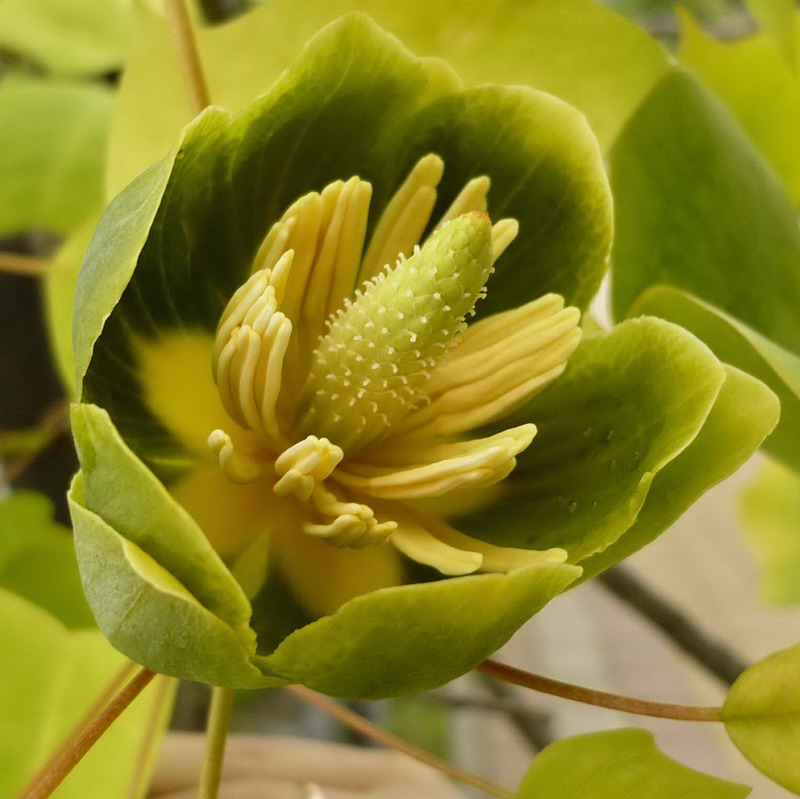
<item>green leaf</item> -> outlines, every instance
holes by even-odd
[[[797,68],[797,39],[798,31],[797,27],[796,6],[794,0],[745,0],[745,3],[763,31],[773,38],[777,46],[793,69]]]
[[[571,358],[565,374],[516,413],[502,421],[503,427],[533,421],[539,430],[533,444],[519,457],[516,469],[501,485],[497,500],[484,511],[455,521],[458,528],[497,544],[537,549],[559,546],[568,550],[570,561],[579,561],[609,546],[631,527],[645,502],[652,480],[696,438],[710,413],[726,376],[723,367],[702,343],[678,327],[654,318],[627,320],[606,335],[586,338]]]
[[[777,397],[759,380],[730,366],[726,366],[727,376],[710,413],[698,435],[678,456],[656,475],[645,502],[635,522],[618,540],[605,550],[581,562],[584,572],[582,579],[588,579],[633,554],[671,526],[685,510],[707,490],[729,476],[748,460],[777,423],[780,407]]]
[[[613,286],[615,313],[623,315],[643,290],[655,283],[674,285],[713,303],[790,351],[800,351],[800,237],[794,209],[785,191],[725,108],[690,76],[677,70],[663,79],[629,123],[611,153],[612,187],[615,199],[617,229]]]
[[[67,233],[83,221],[90,212],[102,203],[105,148],[112,101],[110,90],[96,86],[40,81],[5,80],[0,86],[0,153],[0,236],[36,228],[45,228],[57,233]]]
[[[762,598],[769,603],[790,605],[800,603],[800,474],[776,462],[769,462],[762,466],[757,476],[744,492],[741,498],[742,515],[747,537],[760,563],[762,571],[760,585]]]
[[[607,146],[668,66],[667,53],[637,26],[592,0],[504,0],[487,5],[476,1],[453,3],[449,0],[418,0],[401,4],[385,0],[308,0],[299,15],[294,0],[271,0],[248,15],[225,26],[200,32],[199,43],[213,101],[236,111],[267,90],[319,28],[353,9],[366,12],[420,55],[441,57],[450,62],[469,86],[491,82],[529,85],[562,98],[585,113],[602,143]],[[193,115],[168,31],[160,16],[139,8],[136,13],[134,38],[113,129],[108,177],[111,195],[116,193],[147,166],[163,155]]]
[[[800,83],[769,37],[762,35],[725,42],[707,36],[689,14],[683,13],[679,57],[700,79],[722,99],[770,165],[782,179],[793,201],[800,201],[800,157],[796,145],[796,132],[800,127]]]
[[[671,321],[689,330],[706,343],[720,359],[745,371],[767,384],[779,397],[781,408],[780,421],[775,431],[766,441],[764,446],[772,454],[794,468],[800,468],[800,359],[731,316],[685,292],[665,287],[657,286],[645,292],[632,307],[631,314],[651,314]]]
[[[519,627],[580,575],[580,568],[564,564],[543,564],[514,570],[506,574],[478,575],[424,584],[383,589],[351,600],[337,611],[290,634],[272,655],[258,659],[260,664],[292,682],[299,682],[328,694],[345,698],[375,699],[418,692],[440,686],[469,671],[505,643]]]
[[[72,321],[74,306],[74,299],[80,267],[89,244],[99,215],[91,214],[88,218],[62,245],[48,265],[44,279],[43,288],[47,325],[50,345],[53,358],[63,385],[70,396],[75,396],[75,368],[72,335]]]
[[[52,520],[52,503],[44,495],[30,491],[16,491],[0,503],[0,586],[16,593],[40,606],[68,627],[94,627],[94,621],[83,594],[72,540],[70,532]]]
[[[0,47],[33,60],[50,71],[64,75],[77,76],[100,74],[119,68],[122,64],[130,28],[131,0],[1,0],[0,5]]]
[[[604,273],[611,233],[609,193],[596,141],[578,112],[551,97],[526,88],[484,87],[460,92],[454,77],[442,67],[416,58],[362,15],[352,15],[322,31],[272,89],[237,118],[211,108],[187,128],[165,188],[172,155],[117,198],[101,221],[79,278],[75,319],[76,369],[80,377],[91,360],[82,398],[108,409],[124,438],[167,480],[187,457],[144,403],[135,337],[150,339],[178,327],[213,334],[226,300],[250,272],[253,257],[270,224],[297,198],[332,181],[357,174],[373,183],[372,221],[419,157],[440,151],[446,163],[435,219],[469,178],[486,172],[493,181],[488,210],[495,216],[506,215],[519,219],[521,233],[499,262],[480,312],[487,313],[517,305],[551,291],[584,305],[595,292]]]
[[[126,664],[126,659],[110,647],[99,632],[94,630],[69,631],[45,611],[13,593],[0,589],[0,616],[4,620],[0,640],[0,660],[3,664],[3,678],[0,682],[0,795],[15,796],[57,747]],[[148,688],[97,743],[53,795],[59,799],[81,799],[96,795],[98,786],[102,786],[103,795],[141,797],[155,751],[167,722],[170,693],[155,685]]]
[[[800,682],[797,678],[800,667],[800,645],[771,654],[745,671],[733,685],[723,706],[722,715],[726,730],[734,744],[755,767],[779,784],[796,794],[800,794],[800,759],[796,756],[800,748]]]
[[[651,733],[637,729],[621,729],[573,736],[559,741],[546,747],[536,758],[524,778],[517,794],[517,799],[687,799],[694,797],[705,799],[742,799],[750,794],[750,788],[723,780],[687,767],[666,756],[656,747]]]

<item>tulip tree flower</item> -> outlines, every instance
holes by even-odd
[[[101,628],[116,647],[141,663],[164,673],[227,687],[276,686],[296,681],[338,696],[378,697],[431,688],[476,666],[554,596],[653,539],[692,499],[747,458],[775,422],[775,398],[757,381],[722,365],[703,344],[676,326],[649,318],[626,322],[608,334],[581,328],[581,314],[603,279],[611,238],[610,201],[598,146],[579,113],[532,88],[487,86],[464,90],[447,64],[415,57],[365,17],[353,14],[322,30],[272,88],[239,116],[212,106],[187,127],[178,147],[114,199],[96,232],[78,282],[74,329],[77,383],[82,388],[72,418],[82,468],[70,493],[78,554],[86,591]]]

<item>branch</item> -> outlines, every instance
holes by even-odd
[[[454,779],[478,788],[490,795],[504,799],[514,799],[514,794],[454,765],[440,759],[379,727],[363,717],[340,704],[312,690],[300,685],[290,685],[286,689],[304,701],[313,705],[322,711],[383,745],[394,749],[446,774]]]
[[[153,670],[141,669],[138,673],[116,696],[76,739],[61,751],[58,757],[45,773],[36,775],[33,780],[19,795],[16,799],[47,799],[88,752],[97,741],[157,674]]]
[[[172,36],[175,42],[180,65],[188,92],[196,113],[200,113],[211,104],[210,95],[204,74],[190,15],[185,0],[164,0],[164,5]]]
[[[640,613],[671,640],[685,653],[691,656],[710,673],[730,687],[747,666],[736,653],[720,642],[709,637],[702,631],[684,614],[655,593],[627,569],[617,566],[596,577],[603,586],[626,604]]]
[[[206,748],[200,782],[200,799],[217,799],[218,795],[227,740],[233,711],[234,691],[228,688],[212,687],[212,698],[208,718]]]
[[[34,449],[9,459],[5,465],[0,471],[0,479],[8,483],[12,483],[20,477],[40,454],[50,446],[61,435],[69,429],[69,403],[65,400],[60,400],[49,408],[42,418],[38,426],[41,438]],[[4,431],[0,431],[1,438]]]
[[[476,668],[480,672],[507,682],[544,693],[583,703],[633,714],[687,721],[709,722],[720,721],[720,707],[699,707],[652,702],[595,690],[555,680],[531,673],[491,660],[486,660]]]
[[[6,251],[0,251],[0,272],[36,277],[41,277],[47,272],[47,262],[39,258]]]

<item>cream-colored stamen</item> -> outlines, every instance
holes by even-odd
[[[374,277],[387,265],[393,265],[400,256],[410,257],[415,245],[419,243],[428,224],[437,198],[436,188],[444,172],[444,163],[440,157],[430,153],[418,162],[387,205],[377,224],[362,263],[359,280],[363,282]]]
[[[350,463],[336,472],[334,479],[341,484],[375,496],[388,499],[433,497],[454,491],[491,485],[504,479],[516,465],[515,457],[531,444],[537,429],[533,424],[526,424],[484,439],[415,449],[407,447],[386,451],[380,445],[370,452],[368,462]]]
[[[462,215],[473,211],[486,212],[488,207],[487,197],[491,184],[490,178],[484,175],[471,180],[466,184],[439,221],[437,228],[445,223]]]
[[[314,490],[311,500],[321,521],[317,523],[308,522],[303,525],[303,531],[310,536],[318,538],[333,546],[342,547],[362,548],[372,544],[382,543],[396,530],[397,525],[395,521],[380,522],[376,519],[373,511],[369,506],[354,502],[341,502],[333,493],[319,484]]]
[[[342,450],[325,438],[320,439],[312,435],[284,451],[275,462],[275,472],[280,478],[274,487],[275,494],[279,496],[292,495],[303,501],[310,499],[317,484],[328,478],[343,458]]]
[[[231,437],[222,430],[216,429],[208,436],[208,446],[218,459],[220,466],[228,479],[237,484],[246,484],[254,481],[262,474],[262,468],[258,460],[248,455],[236,452]]]

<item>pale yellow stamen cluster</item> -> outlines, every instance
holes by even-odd
[[[534,424],[525,424],[479,440],[453,440],[454,436],[503,416],[559,375],[579,340],[578,314],[554,294],[465,328],[464,321],[483,294],[493,263],[517,236],[518,224],[509,218],[491,226],[486,215],[489,178],[482,176],[469,181],[436,225],[431,220],[444,167],[441,158],[430,154],[419,161],[382,212],[365,247],[372,186],[358,178],[337,182],[297,200],[270,230],[255,259],[253,276],[232,296],[218,327],[212,367],[222,403],[235,425],[211,433],[208,444],[226,475],[236,483],[266,479],[269,491],[302,505],[302,532],[336,546],[358,548],[391,539],[403,553],[446,574],[466,574],[481,568],[495,570],[564,557],[562,552],[535,553],[496,547],[464,536],[443,523],[420,520],[396,501],[428,498],[502,482],[537,433]],[[432,227],[435,232],[419,246],[425,231]]]

